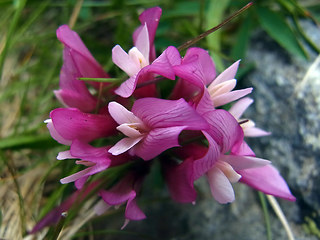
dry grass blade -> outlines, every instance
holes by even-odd
[[[2,179],[0,187],[0,200],[2,211],[3,216],[3,220],[2,224],[0,228],[0,238],[9,239],[14,239],[18,240],[23,238],[23,233],[21,227],[20,209],[19,202],[19,197],[14,186],[14,180],[11,176],[5,179]],[[25,207],[24,209],[25,213],[25,224],[27,229],[30,229],[34,226],[35,222],[33,218],[34,214],[38,208],[40,201],[40,197],[41,197],[39,189],[41,189],[41,184],[39,180],[43,174],[43,170],[44,166],[40,166],[35,168],[20,176],[17,176],[17,181],[19,185],[22,197],[24,201]]]
[[[282,224],[285,229],[286,232],[289,240],[293,240],[295,239],[291,229],[285,216],[280,206],[274,197],[270,195],[266,195],[269,202],[275,212]]]

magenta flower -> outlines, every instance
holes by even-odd
[[[179,146],[178,139],[179,134],[184,130],[201,130],[209,128],[207,122],[190,106],[183,99],[177,100],[166,100],[154,98],[145,98],[135,101],[131,112],[126,109],[121,105],[115,102],[109,103],[109,110],[110,114],[119,125],[117,129],[127,136],[127,137],[121,140],[108,151],[114,155],[118,155],[129,150],[131,155],[136,155],[146,160],[150,160],[169,148]]]
[[[63,57],[63,65],[60,74],[60,89],[54,92],[56,96],[65,106],[77,108],[84,112],[92,112],[97,107],[97,98],[90,93],[85,83],[85,82],[77,79],[82,77],[93,78],[108,78],[108,75],[94,58],[86,47],[77,33],[73,31],[66,25],[62,25],[57,30],[57,37],[64,44]],[[101,83],[91,82],[94,87],[98,88]]]
[[[160,75],[166,78],[173,80],[175,79],[175,75],[172,66],[180,64],[180,56],[178,50],[173,47],[168,47],[156,60],[155,57],[154,38],[158,24],[162,11],[159,7],[154,7],[143,12],[139,17],[141,24],[141,26],[137,28],[133,35],[134,47],[130,49],[127,54],[118,44],[112,50],[112,58],[113,62],[129,76],[129,79],[122,83],[119,88],[115,90],[115,93],[122,97],[126,98],[132,95],[136,88],[137,83],[142,83],[148,80],[152,80],[156,75]],[[150,84],[152,85],[145,86],[143,90],[139,89],[136,93],[139,97],[155,97],[156,93],[155,84]]]
[[[137,194],[140,190],[143,176],[137,176],[133,173],[129,173],[126,177],[122,179],[115,185],[111,189],[107,190],[100,190],[99,194],[108,206],[118,206],[126,202],[125,216],[126,220],[124,224],[121,229],[122,229],[128,224],[130,220],[141,220],[146,218],[146,217],[142,210],[138,206],[136,202],[136,198]]]

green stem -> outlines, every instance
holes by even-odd
[[[191,46],[200,40],[204,38],[210,34],[216,31],[228,23],[233,19],[238,16],[243,12],[253,5],[253,2],[250,2],[242,8],[226,19],[221,23],[218,25],[210,29],[196,37],[186,42],[180,46],[178,48],[179,51],[181,51]]]
[[[267,238],[268,240],[272,240],[272,236],[271,229],[269,213],[267,207],[266,199],[265,195],[261,192],[258,192],[258,193],[260,200],[264,215],[265,223],[266,224]]]

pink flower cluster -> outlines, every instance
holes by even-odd
[[[57,158],[61,160],[68,159],[77,159],[75,163],[83,165],[83,170],[61,179],[61,183],[74,182],[77,189],[82,189],[91,176],[113,167],[129,163],[133,165],[110,189],[101,189],[98,193],[103,200],[97,205],[96,209],[99,215],[110,207],[126,204],[125,216],[126,224],[130,220],[140,220],[146,217],[137,204],[137,199],[145,177],[153,161],[159,161],[162,166],[165,180],[171,196],[175,201],[183,203],[195,203],[197,194],[194,187],[194,182],[204,176],[208,181],[213,198],[220,203],[230,203],[236,199],[231,183],[241,182],[262,192],[292,201],[295,200],[286,183],[269,161],[257,157],[245,141],[245,137],[258,137],[270,134],[256,127],[253,121],[240,117],[253,100],[245,96],[252,92],[252,88],[234,90],[237,81],[235,77],[239,64],[238,60],[217,77],[213,61],[206,50],[194,47],[188,49],[183,57],[175,47],[170,46],[157,58],[153,41],[161,14],[160,7],[154,7],[143,12],[139,17],[141,24],[133,34],[133,46],[127,53],[118,44],[112,49],[112,61],[128,75],[128,79],[122,82],[118,88],[109,83],[95,82],[86,83],[78,78],[108,78],[109,76],[92,56],[77,34],[66,25],[61,26],[57,31],[57,37],[64,44],[63,57],[63,64],[60,75],[60,89],[55,92],[56,97],[64,104],[65,108],[59,108],[52,111],[46,123],[52,137],[61,144],[70,146],[70,150],[59,153]],[[158,81],[175,81],[174,88],[167,99],[162,99],[156,86]],[[230,103],[234,103],[227,111],[220,107]],[[106,145],[97,147],[94,143],[99,140]]]

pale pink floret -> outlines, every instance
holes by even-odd
[[[127,137],[121,140],[108,151],[114,155],[117,155],[130,150],[130,154],[139,156],[145,160],[149,160],[155,157],[162,152],[173,147],[179,146],[178,139],[179,134],[184,130],[200,130],[209,128],[207,122],[186,102],[182,99],[178,100],[166,100],[154,98],[145,98],[135,101],[131,112],[126,109],[121,105],[115,102],[109,103],[109,111],[111,115],[119,125],[117,129],[127,136]]]
[[[135,46],[139,45],[138,44],[138,37],[142,29],[146,24],[147,26],[149,38],[150,53],[149,62],[152,62],[156,57],[155,51],[154,40],[159,21],[162,13],[162,9],[159,7],[154,7],[146,10],[139,16],[139,21],[140,19],[141,24],[135,31],[133,34],[133,41]]]
[[[245,98],[238,100],[229,110],[229,112],[240,122],[241,122],[245,119],[241,119],[242,115],[248,107],[253,103],[253,99],[249,98]],[[269,132],[267,132],[259,128],[255,127],[255,123],[251,120],[247,120],[247,122],[242,123],[241,126],[243,130],[244,134],[244,136],[249,137],[255,137],[266,136],[272,134]]]
[[[208,90],[210,94],[212,100],[215,107],[218,107],[224,105],[228,103],[236,100],[243,97],[248,94],[252,92],[252,88],[249,88],[238,90],[231,91],[235,88],[236,84],[236,80],[234,78],[238,68],[240,60],[233,64],[227,69],[223,72],[214,80],[212,82],[208,87]]]
[[[240,180],[241,176],[237,171],[245,169],[261,167],[271,163],[270,161],[254,157],[247,156],[225,155],[221,155],[221,156],[213,168],[208,171],[207,175],[210,186],[211,192],[214,198],[220,203],[228,203],[234,201],[235,197],[233,189],[231,183],[235,183]]]

